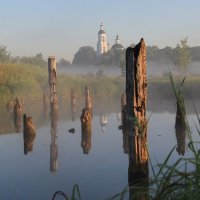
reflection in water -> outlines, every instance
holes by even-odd
[[[85,154],[88,154],[91,149],[91,133],[92,135],[91,126],[92,119],[91,110],[86,108],[84,109],[83,110],[82,114],[80,118],[81,118],[81,125],[82,133],[81,142],[81,146],[83,150],[84,155]]]
[[[183,106],[181,107],[182,104],[181,103],[177,101],[177,107],[176,118],[175,127],[177,142],[177,147],[176,149],[179,155],[184,155],[185,153],[185,144],[186,130],[185,113],[184,107]]]
[[[43,94],[43,108],[44,118],[46,119],[48,115],[48,96],[45,94]]]
[[[72,121],[75,121],[75,115],[77,111],[77,99],[76,98],[74,89],[72,89],[71,92],[71,113]]]
[[[24,113],[23,119],[24,125],[23,135],[24,141],[24,154],[28,154],[28,152],[33,150],[33,145],[36,134],[35,128],[33,124],[32,118],[31,117],[27,117]]]
[[[106,115],[102,115],[100,118],[100,125],[102,128],[102,132],[104,132],[107,124],[108,123],[108,119]]]
[[[50,130],[51,136],[50,154],[50,171],[53,173],[57,172],[58,168],[58,146],[56,142],[57,136],[57,130],[58,112],[58,99],[55,93],[51,98],[50,105],[50,109],[51,127],[51,132]]]
[[[82,123],[82,127],[81,142],[81,146],[83,150],[84,155],[85,154],[89,154],[89,152],[91,149],[91,123],[86,124]]]
[[[20,98],[16,98],[16,100],[14,102],[14,107],[13,111],[14,115],[14,124],[16,132],[19,133],[21,129],[22,123],[22,114],[23,110],[22,108],[22,104],[21,100],[18,99]]]

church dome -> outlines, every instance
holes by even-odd
[[[112,47],[112,48],[117,49],[124,49],[123,45],[121,44],[114,44]]]
[[[124,49],[123,45],[121,43],[118,35],[117,35],[115,40],[115,44],[111,47],[114,49]]]
[[[105,31],[103,30],[99,30],[98,34],[105,34]]]

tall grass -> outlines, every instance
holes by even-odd
[[[195,200],[200,199],[200,148],[200,141],[193,141],[192,132],[189,125],[188,121],[187,114],[185,120],[187,133],[189,138],[188,149],[191,153],[190,156],[185,158],[183,157],[178,158],[172,165],[171,162],[171,158],[174,151],[175,147],[172,149],[162,163],[158,163],[154,167],[151,160],[149,157],[151,167],[153,174],[149,182],[148,187],[134,185],[130,187],[127,186],[123,191],[108,199],[117,200],[115,199],[125,200],[125,194],[129,192],[131,195],[128,199],[143,199],[166,200]],[[183,93],[183,85],[185,81],[185,77],[182,81],[178,87],[174,82],[172,74],[170,74],[170,80],[173,92],[175,96],[176,100],[180,105],[181,111],[184,114],[186,114]],[[200,118],[197,113],[196,108],[195,110],[198,121],[198,124],[196,124],[196,129],[200,136]],[[134,195],[131,191],[133,190],[135,191]],[[159,169],[156,172],[155,168]]]

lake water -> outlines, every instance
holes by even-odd
[[[0,139],[0,199],[5,200],[17,199],[22,200],[34,200],[39,199],[46,200],[50,200],[55,192],[59,190],[71,196],[73,185],[78,184],[80,190],[81,196],[83,200],[102,200],[112,196],[117,193],[123,190],[124,187],[128,185],[128,155],[124,154],[123,145],[123,138],[122,131],[118,129],[120,122],[118,113],[120,109],[116,109],[116,112],[112,110],[111,112],[105,111],[93,113],[91,138],[88,139],[91,143],[88,148],[89,152],[86,154],[83,150],[83,137],[81,131],[80,115],[78,113],[74,122],[69,117],[63,118],[59,117],[55,131],[56,137],[51,138],[51,122],[49,117],[41,124],[36,126],[36,137],[34,141],[32,151],[25,155],[24,149],[23,132],[17,133],[1,134]],[[175,113],[161,112],[147,112],[147,116],[151,115],[148,125],[148,145],[151,158],[155,164],[155,160],[162,161],[173,147],[177,144],[175,132]],[[107,115],[108,122],[103,133],[100,123],[101,114]],[[195,132],[194,120],[196,122],[196,116],[190,113],[188,117],[193,131]],[[172,163],[179,155],[175,150],[172,159]],[[75,133],[68,132],[70,128],[75,128]],[[189,155],[186,148],[186,156]],[[194,138],[197,139],[197,137],[194,133]]]

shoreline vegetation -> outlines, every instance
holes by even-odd
[[[49,92],[47,68],[26,64],[0,64],[0,107],[5,105],[9,100],[13,100],[17,95],[25,101],[30,101],[42,100],[42,95]],[[89,73],[84,75],[76,75],[58,74],[57,93],[62,96],[69,98],[71,89],[75,89],[78,96],[82,96],[82,94],[86,85],[89,87],[94,97],[95,98],[100,99],[98,98],[109,100],[119,99],[120,101],[121,96],[125,91],[124,84],[126,79],[122,76],[109,77],[105,75],[101,74],[93,74]],[[148,81],[148,100],[155,99],[163,99],[174,100],[174,95],[171,89],[171,85],[170,81],[169,74],[165,74],[162,76],[151,76],[147,77]],[[184,94],[185,99],[196,100],[200,98],[200,93],[196,92],[196,90],[200,83],[200,76],[188,75],[185,82],[184,89]],[[181,81],[182,77],[177,75],[174,78],[175,83]]]

